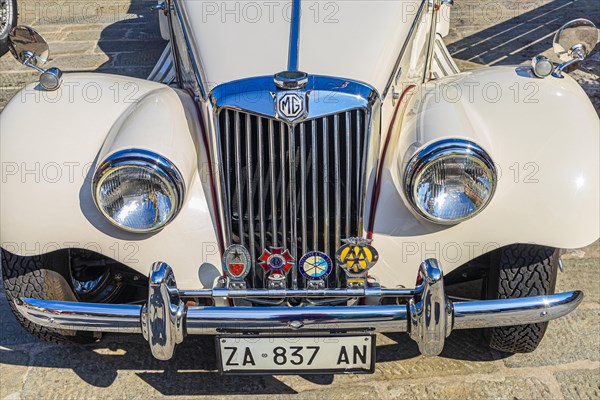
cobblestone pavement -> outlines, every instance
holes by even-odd
[[[478,331],[453,332],[441,357],[427,358],[419,355],[415,344],[404,334],[378,336],[377,370],[374,375],[300,377],[296,376],[259,377],[222,377],[216,373],[212,339],[192,337],[179,347],[175,359],[166,364],[153,359],[144,340],[140,336],[107,335],[98,343],[84,347],[52,345],[38,341],[23,332],[11,315],[2,290],[0,296],[0,399],[143,399],[165,396],[227,398],[238,394],[240,398],[255,394],[262,398],[339,399],[405,398],[480,399],[600,399],[600,247],[598,242],[580,251],[570,252],[564,256],[565,273],[559,274],[557,290],[583,289],[587,295],[583,303],[572,315],[551,323],[541,347],[533,354],[512,356],[485,349]],[[155,18],[147,11],[150,1],[80,1],[36,2],[20,1],[21,21],[35,25],[50,41],[54,64],[68,71],[94,70],[143,77],[149,73],[164,44],[160,39]],[[449,47],[462,68],[474,68],[486,64],[522,63],[538,52],[549,54],[551,34],[564,21],[581,15],[600,22],[597,0],[513,2],[505,0],[490,2],[457,0],[451,33],[448,38]],[[0,59],[0,107],[26,82],[34,80],[37,74],[18,65],[7,55]],[[598,106],[600,84],[594,75],[578,71],[576,77]]]

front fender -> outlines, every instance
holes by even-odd
[[[498,247],[517,242],[534,243],[560,248],[577,248],[593,243],[599,236],[599,138],[600,128],[597,113],[582,88],[571,77],[538,79],[531,75],[529,67],[491,67],[452,76],[426,84],[409,92],[400,107],[394,126],[381,179],[381,192],[374,222],[373,238],[380,255],[380,261],[372,270],[374,275],[379,275],[386,284],[414,284],[415,269],[407,270],[398,266],[407,263],[416,267],[423,258],[438,257],[448,272],[475,257]],[[411,156],[423,146],[443,138],[464,138],[479,144],[488,152],[497,165],[499,180],[494,198],[483,212],[471,219],[450,227],[430,223],[413,214],[403,197],[402,173]]]
[[[198,288],[198,282],[211,287],[215,277],[219,275],[220,255],[211,213],[208,177],[203,164],[207,162],[196,110],[193,101],[188,95],[158,83],[131,78],[100,74],[67,74],[61,88],[55,92],[39,91],[35,84],[28,85],[10,101],[0,116],[0,156],[2,164],[0,198],[0,244],[5,249],[19,255],[39,254],[63,248],[85,248],[110,256],[147,276],[153,262],[160,260],[170,263],[177,272],[178,285],[184,288]],[[91,195],[91,180],[97,163],[110,153],[132,146],[157,152],[171,160],[182,172],[187,187],[183,208],[173,222],[157,233],[140,235],[125,232],[111,225],[96,209]]]

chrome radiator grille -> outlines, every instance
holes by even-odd
[[[326,252],[332,259],[343,238],[362,235],[364,207],[365,177],[369,136],[368,115],[366,109],[356,109],[305,121],[292,126],[278,120],[222,107],[218,115],[218,143],[223,184],[224,225],[226,245],[235,243],[244,245],[249,251],[254,262],[252,275],[247,278],[251,286],[262,286],[266,276],[256,261],[263,251],[271,246],[287,248],[297,262],[307,251],[318,250]],[[292,288],[305,285],[297,276],[295,267],[289,277]],[[328,285],[339,284],[343,278],[336,267]]]

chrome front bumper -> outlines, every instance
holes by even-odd
[[[420,273],[423,284],[414,289],[382,289],[376,288],[363,290],[363,296],[380,296],[409,297],[408,305],[379,305],[284,307],[218,307],[186,306],[181,299],[181,292],[177,289],[173,272],[167,264],[160,262],[154,264],[150,276],[148,302],[144,305],[96,304],[20,298],[15,301],[16,307],[23,316],[34,323],[55,329],[128,333],[142,333],[149,343],[153,356],[165,361],[172,357],[176,344],[181,343],[187,334],[271,334],[280,333],[317,335],[321,332],[408,332],[417,343],[421,352],[426,355],[438,355],[443,350],[445,339],[452,330],[504,326],[544,322],[563,316],[574,310],[583,300],[583,292],[576,291],[544,296],[496,300],[451,302],[445,294],[442,270],[437,260],[429,259],[420,264]],[[227,289],[193,292],[198,297],[216,296],[235,297],[234,292],[229,296]],[[266,292],[258,290],[257,296],[275,296],[287,293]],[[294,296],[314,297],[317,293],[295,291]],[[358,293],[333,289],[329,294],[345,295]],[[252,289],[245,294],[252,296]]]

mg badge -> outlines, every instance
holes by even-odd
[[[231,279],[229,280],[238,282],[243,281],[250,271],[251,257],[247,249],[241,245],[233,244],[226,249],[223,255],[223,268],[226,274]]]
[[[333,265],[331,260],[325,253],[318,251],[312,251],[305,254],[300,260],[298,264],[298,269],[302,276],[310,281],[323,280],[332,273]]]
[[[279,116],[281,116],[290,121],[294,120],[302,116],[305,112],[306,108],[305,103],[305,99],[303,94],[292,92],[282,93],[278,94],[277,99],[277,112]]]
[[[265,249],[262,254],[258,259],[259,263],[263,269],[267,272],[271,271],[272,274],[286,274],[292,267],[294,263],[294,259],[293,258],[287,249],[282,248],[278,247],[270,247],[270,250]]]
[[[370,240],[362,238],[350,238],[342,240],[345,244],[336,251],[336,260],[338,264],[345,272],[349,280],[364,279],[368,270],[375,265],[378,260],[378,253],[376,249],[370,245]]]

